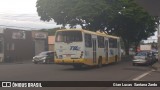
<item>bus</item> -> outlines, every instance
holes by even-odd
[[[57,30],[55,36],[55,58],[54,62],[57,64],[68,65],[73,65],[74,68],[79,68],[85,65],[86,66],[95,66],[102,67],[102,65],[117,62],[121,60],[121,51],[120,38],[115,36],[104,34],[106,33],[94,32],[90,31],[81,29],[65,29],[63,30]]]

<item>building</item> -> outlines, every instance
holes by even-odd
[[[0,29],[0,62],[4,61],[3,60],[4,54],[4,47],[3,49],[4,45],[4,41],[3,34],[4,33],[3,29]]]
[[[0,62],[14,62],[26,60],[31,60],[34,55],[40,52],[45,51],[46,51],[48,47],[47,45],[48,41],[47,40],[48,36],[47,35],[49,34],[40,32],[40,35],[38,32],[30,31],[15,29],[5,28],[7,29],[0,29]],[[44,36],[42,35],[45,34]]]
[[[32,35],[34,43],[34,55],[36,55],[43,51],[47,51],[48,49],[48,33],[39,31],[32,31]]]
[[[54,47],[55,40],[55,36],[48,36],[48,47],[49,51],[54,51],[55,50]]]

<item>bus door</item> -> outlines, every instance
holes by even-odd
[[[105,40],[105,57],[106,63],[110,63],[108,61],[108,40]]]
[[[117,43],[119,44],[117,44],[118,50],[118,60],[121,60],[121,47],[119,39]]]
[[[93,64],[97,63],[96,62],[96,57],[97,59],[96,55],[97,57],[96,52],[97,52],[96,47],[96,42],[97,44],[96,39],[92,39],[93,51]]]

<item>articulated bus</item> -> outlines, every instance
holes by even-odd
[[[120,42],[120,38],[115,36],[108,35],[103,33],[93,32],[86,30],[69,29],[67,30],[58,30],[55,35],[55,62],[56,64],[69,65],[73,65],[75,69],[76,68],[82,67],[83,65],[90,66],[96,66],[100,67],[104,64],[107,64],[120,61],[121,59],[121,54],[120,50],[121,50]]]

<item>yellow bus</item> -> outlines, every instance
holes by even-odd
[[[115,36],[113,36],[98,32],[94,32],[86,30],[72,29],[65,29],[63,30],[58,30],[55,35],[55,63],[58,64],[69,65],[73,65],[75,69],[76,68],[79,68],[83,66],[83,65],[92,66],[96,66],[100,67],[104,64],[107,64],[120,61],[121,59],[121,53],[120,38]]]

